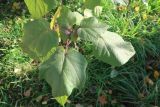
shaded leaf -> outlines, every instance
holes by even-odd
[[[65,41],[70,37],[73,32],[73,25],[80,25],[81,21],[82,21],[83,17],[80,13],[76,12],[73,12],[68,8],[64,6],[63,6],[61,10],[59,18],[58,17],[57,22],[58,24],[60,29],[60,33],[61,39]]]
[[[60,13],[60,16],[57,20],[58,23],[61,27],[69,29],[73,27],[72,26],[76,24],[76,25],[80,25],[81,21],[82,21],[83,17],[80,13],[76,12],[73,12],[68,8],[64,6],[63,6]]]
[[[110,77],[113,78],[117,77],[118,73],[118,71],[116,71],[115,69],[111,71]]]
[[[52,50],[50,49],[57,47],[58,45],[58,38],[57,33],[51,30],[50,31],[49,24],[47,21],[43,20],[33,20],[35,21],[31,21],[24,25],[24,35],[22,39],[23,43],[22,41],[22,48],[24,51],[25,52],[29,54],[29,56],[35,59],[39,59],[38,60],[42,58],[47,56],[48,52]],[[53,50],[54,52],[54,49]]]

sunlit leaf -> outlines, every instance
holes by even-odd
[[[36,18],[40,18],[46,14],[52,9],[54,9],[57,5],[57,0],[24,0],[28,8],[30,13],[31,13],[32,17],[38,19]]]
[[[85,9],[84,12],[84,17],[86,18],[93,17],[93,10],[87,9]]]
[[[86,72],[87,62],[85,58],[80,53],[73,49],[69,49],[66,53],[66,51],[63,47],[59,47],[55,53],[45,62],[41,65],[39,69],[40,71],[40,76],[41,78],[46,80],[51,87],[52,89],[52,93],[53,97],[57,99],[57,101],[63,105],[66,103],[66,99],[71,93],[74,88],[82,88],[85,82],[86,76]]]
[[[107,27],[106,25],[99,22],[98,21],[96,18],[92,17],[91,18],[87,18],[83,20],[79,29],[78,28],[78,33],[79,37],[83,40],[89,41],[93,43],[93,52],[96,57],[101,60],[105,62],[114,66],[119,66],[125,64],[135,53],[135,51],[133,47],[130,42],[125,42],[122,38],[122,37],[115,33],[107,31]]]
[[[57,100],[58,104],[59,102],[63,107],[67,101],[68,97],[69,96],[62,96],[54,98]]]

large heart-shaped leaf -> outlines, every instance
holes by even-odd
[[[86,72],[87,62],[85,58],[78,52],[76,50],[70,49],[66,52],[63,47],[59,47],[55,53],[45,62],[40,66],[40,76],[43,80],[44,78],[52,88],[52,93],[55,98],[63,105],[67,97],[65,96],[69,96],[74,88],[82,88],[83,84],[84,85],[86,77]]]
[[[57,5],[57,0],[24,0],[28,8],[30,13],[31,13],[32,17],[38,19],[36,18],[40,18],[50,11],[52,9],[56,7]]]
[[[21,45],[23,50],[27,53],[29,54],[29,56],[35,59],[40,59],[46,57],[49,51],[53,48],[58,46],[58,38],[57,33],[51,30],[50,30],[49,26],[50,27],[48,22],[44,20],[34,20],[29,22],[24,25],[24,35],[22,39],[22,45]]]
[[[103,24],[100,23],[96,18],[92,17],[90,18],[84,19],[81,24],[80,28],[78,30],[78,34],[81,39],[92,42],[93,43],[94,55],[99,59],[105,62],[114,66],[119,66],[125,64],[135,53],[135,51],[133,47],[130,42],[125,42],[122,38],[122,37],[115,33],[107,31],[107,26]]]

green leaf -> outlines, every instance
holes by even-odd
[[[86,59],[78,52],[76,50],[70,49],[66,52],[63,47],[59,47],[55,53],[45,62],[39,67],[40,72],[40,76],[43,80],[44,78],[52,88],[52,92],[53,96],[57,99],[57,98],[61,98],[57,100],[63,105],[65,99],[63,96],[69,96],[74,88],[78,88],[80,89],[84,85],[86,77],[86,72],[87,63]],[[61,101],[61,99],[64,99],[64,100]]]
[[[46,14],[52,9],[54,9],[57,5],[57,0],[25,0],[25,2],[28,8],[30,13],[31,13],[32,17],[37,19],[40,18]]]
[[[61,10],[60,16],[57,20],[59,25],[64,28],[68,28],[68,29],[72,28],[73,25],[80,25],[81,21],[83,20],[83,16],[79,13],[77,12],[73,12],[68,8],[64,6],[63,6]]]
[[[96,42],[98,37],[100,36],[98,35],[100,35],[105,31],[107,31],[108,26],[104,24],[100,23],[99,22],[95,17],[90,17],[85,19],[81,22],[81,23],[80,27],[77,32],[79,37],[83,40],[89,41],[92,42]]]
[[[99,22],[98,21],[96,18],[92,17],[90,18],[84,19],[81,24],[81,26],[78,30],[78,34],[81,39],[84,40],[89,41],[93,43],[93,52],[96,57],[104,62],[105,62],[111,65],[115,66],[119,66],[125,64],[135,53],[135,51],[133,47],[130,42],[125,42],[122,38],[122,37],[115,33],[107,31],[107,26]]]
[[[84,6],[84,7],[89,9],[93,9],[97,6],[103,6],[103,4],[107,1],[103,0],[86,0]]]
[[[73,32],[73,26],[76,25],[80,25],[81,21],[83,20],[83,16],[79,13],[77,12],[73,12],[69,9],[67,7],[63,6],[60,13],[60,16],[57,20],[58,23],[60,28],[60,35],[62,39],[62,40],[66,41],[65,40],[70,37],[72,32]]]
[[[30,57],[35,58],[33,59],[38,59],[38,60],[47,56],[48,52],[52,50],[52,48],[57,47],[58,45],[58,36],[56,32],[52,31],[51,31],[49,27],[50,27],[48,22],[44,20],[34,20],[29,22],[24,25],[24,35],[22,39],[22,46],[21,44],[23,51],[24,49],[24,52],[28,53]]]

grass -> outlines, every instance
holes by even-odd
[[[160,17],[159,8],[160,10],[159,0],[155,1],[149,0],[148,8],[145,7],[141,0],[137,1],[138,2],[133,1],[130,5],[127,10],[117,10],[113,8],[113,5],[106,3],[102,14],[99,18],[110,26],[109,30],[114,31],[118,33],[133,44],[136,51],[135,57],[131,59],[128,63],[121,67],[114,68],[96,59],[91,54],[91,43],[86,43],[82,44],[83,52],[88,59],[89,65],[87,70],[88,76],[85,87],[80,91],[75,89],[73,93],[70,97],[68,103],[65,107],[71,107],[79,104],[85,107],[89,106],[92,107],[126,107],[130,106],[137,107],[145,107],[160,106],[160,91],[159,93],[160,85],[160,79],[154,77],[154,73],[156,70],[160,72],[159,65],[160,67],[160,43],[159,45],[160,37],[160,22],[159,15]],[[24,54],[19,46],[23,32],[23,24],[28,18],[28,13],[24,7],[23,11],[19,10],[15,10],[9,11],[12,7],[12,3],[8,4],[0,4],[0,9],[1,13],[0,20],[0,107],[18,107],[22,106],[27,107],[57,107],[59,106],[56,101],[52,98],[51,94],[51,90],[47,83],[43,80],[39,80],[37,67],[37,63]],[[80,3],[70,0],[67,4],[74,10],[78,9],[81,5]],[[100,96],[105,96],[107,102],[104,106],[99,100]],[[137,13],[134,7],[139,6],[139,10]],[[144,13],[147,17],[145,20],[143,17]],[[22,1],[21,5],[23,8],[24,4]]]

